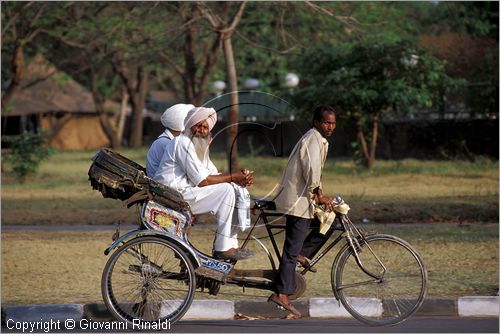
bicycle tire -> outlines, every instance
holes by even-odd
[[[101,290],[104,301],[108,309],[117,320],[127,322],[133,325],[148,325],[144,323],[160,322],[167,321],[172,324],[181,319],[192,303],[196,286],[196,279],[194,269],[190,259],[181,248],[169,241],[158,237],[148,236],[137,238],[125,243],[113,253],[107,262],[103,271],[101,283]]]
[[[362,269],[358,264],[352,247],[346,247],[339,256],[337,262],[332,268],[332,288],[345,308],[353,317],[362,322],[372,326],[395,325],[405,320],[417,311],[422,304],[427,290],[427,272],[422,257],[405,241],[395,236],[382,234],[377,234],[366,237],[366,241],[358,240],[360,246],[357,246],[359,258],[365,269],[379,277],[379,279],[375,279]],[[378,257],[385,267],[385,271],[376,258],[373,253]]]

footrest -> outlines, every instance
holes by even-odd
[[[216,280],[225,283],[227,275],[225,273],[207,268],[202,266],[201,266],[195,269],[196,276],[197,275]]]
[[[255,199],[255,202],[254,209],[274,210],[276,210],[276,205],[274,201],[267,199]]]

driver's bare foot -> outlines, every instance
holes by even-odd
[[[287,310],[293,314],[293,318],[299,318],[301,317],[301,313],[289,302],[288,297],[286,294],[282,294],[280,293],[276,294],[274,293],[269,297],[268,302],[273,302],[279,305]]]

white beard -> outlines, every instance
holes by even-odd
[[[193,143],[194,148],[197,155],[200,161],[205,165],[208,163],[209,159],[209,151],[210,139],[210,135],[206,138],[197,137],[193,137],[191,131],[189,130],[185,130],[186,135],[190,138]]]
[[[196,153],[201,162],[204,163],[208,162],[209,158],[209,138],[205,138],[193,137],[192,139],[195,150]]]

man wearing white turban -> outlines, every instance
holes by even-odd
[[[212,108],[192,108],[186,116],[184,124],[185,128],[184,132],[173,140],[172,144],[167,147],[154,178],[158,182],[165,184],[179,191],[190,205],[193,214],[211,213],[215,215],[218,224],[213,247],[213,254],[215,258],[225,260],[235,260],[247,258],[254,254],[238,247],[237,233],[236,229],[238,225],[235,210],[236,193],[231,182],[245,188],[253,183],[253,175],[245,170],[232,173],[221,174],[210,160],[208,156],[208,146],[210,142],[210,133],[217,120],[216,111]]]
[[[165,127],[165,131],[153,142],[147,154],[146,163],[146,171],[148,176],[152,178],[155,174],[166,147],[170,142],[171,144],[173,138],[178,136],[184,129],[184,120],[187,114],[195,106],[190,104],[176,104],[165,110],[161,117],[161,124]]]

